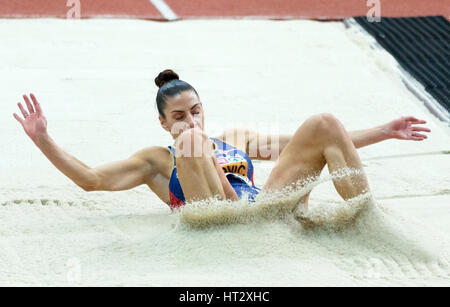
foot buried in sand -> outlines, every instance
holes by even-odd
[[[212,199],[189,203],[179,211],[179,226],[191,228],[205,228],[222,225],[262,222],[277,219],[282,219],[292,214],[301,224],[304,229],[311,229],[319,227],[325,227],[340,230],[352,224],[363,210],[368,207],[372,199],[370,192],[364,193],[337,206],[328,204],[322,207],[316,207],[306,210],[301,201],[314,187],[321,183],[332,179],[347,180],[351,176],[355,181],[360,173],[352,168],[331,174],[330,178],[309,177],[279,191],[269,192],[261,192],[257,197],[255,202],[250,202],[244,198],[238,201]]]
[[[316,206],[307,210],[298,210],[295,214],[296,221],[299,221],[304,229],[309,230],[319,228],[323,228],[337,231],[341,231],[353,225],[360,215],[374,204],[373,199],[370,192],[367,192],[356,197],[345,201],[344,203],[336,206]]]
[[[300,222],[303,228],[309,230],[319,228],[323,228],[337,231],[341,231],[352,226],[361,214],[362,213],[375,205],[371,192],[363,190],[363,193],[346,200],[341,204],[330,206],[329,204],[319,205],[306,210],[300,206],[295,213],[296,220]],[[337,171],[330,174],[333,182],[346,181],[344,180],[356,182],[361,179],[361,173],[359,170],[347,168]]]

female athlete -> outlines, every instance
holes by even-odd
[[[165,203],[173,209],[181,207],[187,202],[208,199],[214,197],[221,199],[238,200],[245,195],[251,201],[261,190],[254,185],[252,160],[271,160],[276,162],[264,186],[261,191],[277,191],[309,177],[319,175],[326,164],[330,173],[346,168],[357,169],[358,175],[342,179],[333,179],[334,186],[342,198],[346,200],[371,191],[356,149],[392,138],[407,140],[422,141],[428,137],[420,132],[431,132],[428,128],[414,125],[427,123],[412,116],[399,118],[383,125],[368,129],[348,132],[337,118],[327,113],[311,116],[299,127],[293,135],[262,135],[256,131],[241,129],[231,129],[213,138],[208,137],[204,131],[205,116],[199,95],[191,85],[179,79],[178,75],[172,70],[165,70],[158,75],[154,82],[159,88],[156,99],[161,127],[172,135],[174,142],[173,146],[164,147],[154,146],[140,150],[127,159],[92,168],[77,159],[59,147],[47,132],[47,122],[40,105],[33,94],[23,96],[27,110],[18,102],[23,118],[14,113],[14,117],[22,126],[26,133],[53,165],[85,191],[113,191],[126,190],[145,184]],[[307,207],[309,192],[300,201]]]

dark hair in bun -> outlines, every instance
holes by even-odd
[[[165,119],[164,110],[166,106],[166,102],[167,98],[175,96],[179,94],[184,91],[193,90],[196,94],[198,98],[199,96],[197,92],[191,85],[184,81],[180,80],[177,73],[170,69],[167,69],[159,73],[159,74],[155,79],[155,83],[159,88],[156,99],[157,108],[159,113],[161,117]]]
[[[179,76],[174,71],[170,69],[167,69],[163,71],[159,73],[159,74],[155,79],[155,83],[160,89],[164,84],[173,80],[179,80]]]

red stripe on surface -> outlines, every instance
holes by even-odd
[[[164,0],[180,18],[218,18],[243,17],[285,19],[296,18],[323,19],[337,19],[355,16],[365,16],[370,9],[367,5],[368,0]],[[151,4],[150,0],[81,0],[81,18],[101,16],[109,16],[165,20],[160,12]],[[68,0],[0,0],[0,17],[56,17],[65,18],[70,8],[67,4]],[[450,7],[447,0],[380,0],[381,6],[381,16],[391,17],[396,16],[412,16],[441,15],[450,18]]]
[[[156,19],[164,19],[159,12],[151,3],[149,0],[80,0],[80,8],[81,18],[109,15],[111,16]],[[65,18],[72,6],[67,6],[67,0],[0,0],[0,17],[56,17]]]
[[[367,6],[367,0],[254,0],[206,0],[166,0],[166,2],[180,18],[211,17],[256,17],[260,16],[272,18],[286,18],[337,19],[356,16],[365,16],[372,7]],[[408,16],[443,15],[447,17],[450,15],[450,6],[443,4],[448,1],[438,0],[412,0],[404,1],[380,0],[381,17]]]

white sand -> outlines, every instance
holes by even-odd
[[[1,132],[0,143],[0,285],[87,285],[210,286],[403,285],[450,285],[450,156],[441,154],[374,160],[369,159],[382,156],[450,150],[450,129],[433,117],[403,85],[390,56],[369,47],[370,39],[346,30],[342,23],[301,21],[186,21],[167,23],[133,20],[0,20],[0,82]],[[368,128],[404,115],[413,115],[427,120],[432,132],[428,140],[421,142],[392,140],[359,149],[377,205],[376,209],[363,215],[355,227],[344,232],[304,231],[293,219],[193,230],[177,227],[178,218],[145,186],[123,192],[84,192],[56,170],[35,147],[12,117],[22,93],[34,92],[41,102],[49,122],[49,133],[61,146],[91,166],[123,158],[148,145],[171,145],[171,139],[159,126],[154,101],[157,89],[152,80],[164,68],[172,68],[197,89],[206,109],[208,132],[213,136],[225,122],[262,128],[272,122],[277,123],[281,133],[292,133],[309,116],[324,111],[338,116],[348,130]],[[334,206],[341,201],[331,182],[326,180],[311,193],[311,206]],[[256,162],[255,182],[263,185],[274,164]]]

